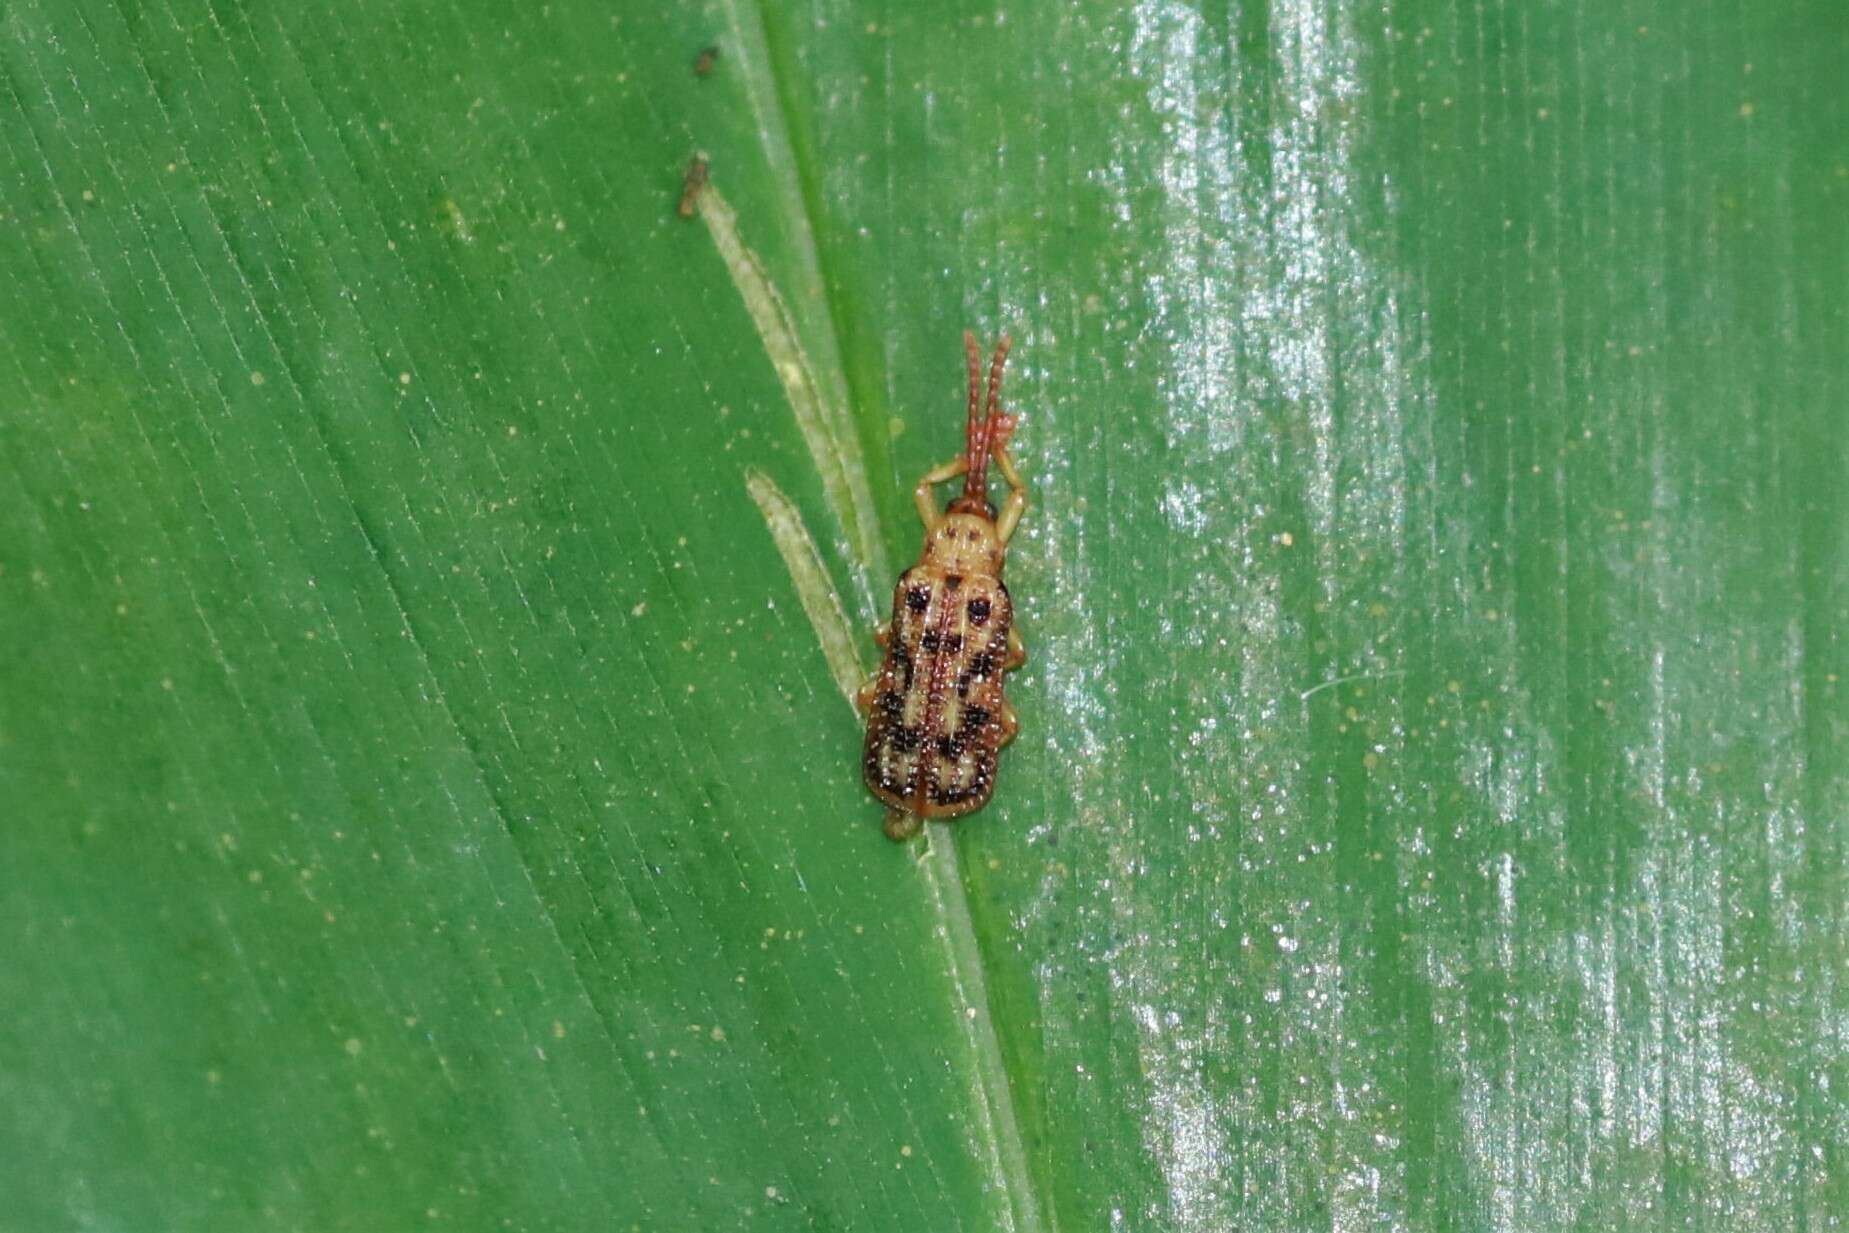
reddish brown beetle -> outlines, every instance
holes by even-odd
[[[890,622],[875,634],[885,653],[880,668],[858,695],[859,708],[869,716],[863,755],[864,780],[873,794],[890,807],[884,830],[896,842],[918,834],[924,818],[955,818],[977,810],[991,798],[1000,750],[1016,736],[1019,721],[1004,695],[1003,675],[1025,662],[1025,647],[1014,625],[1011,597],[1001,578],[1008,543],[1027,505],[1027,489],[1006,448],[1016,420],[1000,410],[1000,386],[1010,342],[1004,335],[994,351],[983,398],[980,350],[973,334],[966,332],[968,403],[965,451],[922,477],[913,496],[926,532],[920,561],[898,579]],[[987,468],[991,458],[1011,488],[998,516],[987,495]],[[934,486],[964,475],[964,491],[939,514]]]

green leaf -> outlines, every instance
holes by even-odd
[[[1826,4],[1143,4],[594,6],[22,2],[0,36],[0,460],[0,1226],[145,1229],[1835,1229],[1849,1209],[1849,778],[1844,777],[1849,233],[1840,15]],[[1008,395],[1036,498],[1008,564],[1031,659],[1010,685],[1024,724],[989,810],[896,848],[855,775],[860,725],[843,699],[893,573],[917,552],[908,488],[958,445],[962,328],[1016,337]],[[692,222],[674,209],[696,150],[713,178]]]

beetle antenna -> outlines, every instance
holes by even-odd
[[[979,344],[973,332],[966,330],[964,336],[967,361],[968,401],[966,428],[966,456],[973,465],[977,450],[977,443],[983,429],[981,414],[982,406],[982,394]]]
[[[979,411],[980,355],[973,334],[966,332],[965,339],[969,365],[969,415],[966,436],[968,471],[962,500],[984,509],[989,508],[987,500],[987,466],[997,431],[1007,432],[1000,411],[1000,394],[1002,375],[1012,340],[1004,334],[997,345],[989,368],[986,397]]]
[[[992,422],[1000,413],[1000,396],[1002,379],[1005,362],[1011,346],[1011,338],[1004,334],[999,340],[989,369],[985,418]]]

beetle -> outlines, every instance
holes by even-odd
[[[863,775],[870,792],[889,807],[883,831],[896,843],[918,835],[924,818],[954,819],[980,809],[992,796],[999,753],[1018,734],[1018,717],[1004,695],[1003,674],[1021,667],[1027,657],[1002,575],[1007,546],[1026,508],[1028,490],[1007,449],[1016,420],[1000,411],[1001,379],[1011,342],[1004,334],[992,355],[985,395],[981,382],[981,353],[973,333],[964,332],[968,370],[968,403],[964,452],[921,477],[913,498],[925,530],[921,558],[896,582],[891,619],[874,634],[883,654],[881,665],[855,699],[868,720],[863,752]],[[993,461],[1010,488],[998,515],[987,494],[988,464]],[[935,486],[964,476],[963,491],[939,513]]]

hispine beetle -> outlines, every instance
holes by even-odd
[[[1003,675],[1025,662],[1025,647],[1013,622],[1012,602],[1001,577],[1008,543],[1026,507],[1028,491],[1006,448],[1016,420],[1000,411],[1000,386],[1010,342],[1005,335],[994,350],[984,398],[980,352],[974,334],[964,333],[968,369],[968,409],[964,452],[921,477],[913,496],[926,533],[919,562],[901,576],[895,589],[891,621],[874,635],[884,654],[880,667],[856,698],[868,721],[863,756],[864,780],[873,794],[890,807],[883,829],[891,840],[902,841],[918,834],[924,818],[952,819],[980,809],[992,795],[999,752],[1017,733],[1019,721],[1004,695]],[[998,516],[987,495],[987,466],[992,459],[1011,488]],[[932,489],[958,476],[966,477],[962,493],[940,514]]]

